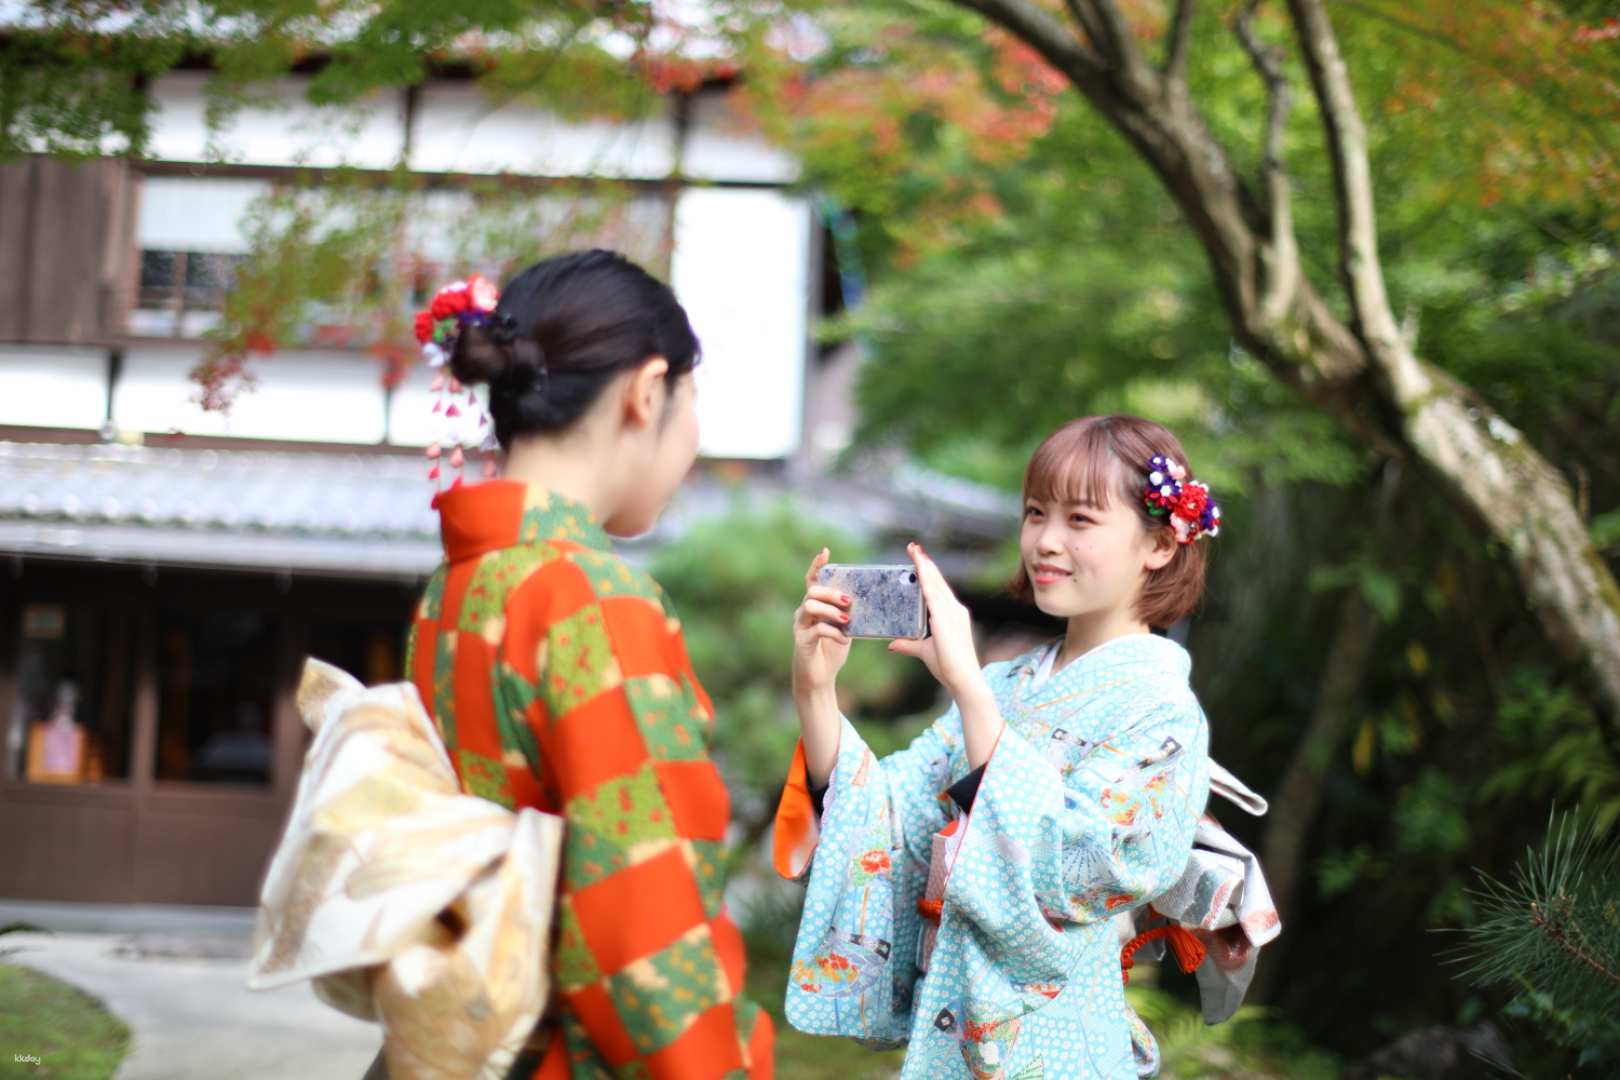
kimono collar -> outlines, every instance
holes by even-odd
[[[612,550],[607,533],[582,504],[537,486],[513,481],[490,481],[478,484],[461,486],[439,493],[433,504],[440,514],[441,534],[447,560],[453,562],[476,557],[488,552],[521,544],[560,540],[603,551]]]
[[[1181,682],[1187,682],[1191,669],[1191,657],[1184,648],[1167,637],[1148,633],[1123,635],[1096,646],[1051,674],[1043,685],[1050,685],[1073,674],[1122,666],[1145,666],[1158,677]],[[1061,648],[1062,638],[1034,647],[1011,662],[1010,674],[1035,676],[1048,649]]]

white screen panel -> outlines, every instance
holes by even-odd
[[[429,390],[435,370],[419,359],[413,359],[403,378],[394,388],[389,403],[389,442],[394,445],[424,447],[433,442],[442,440],[453,441],[456,435],[471,439],[476,427],[476,417],[484,413],[489,387],[481,385],[470,389],[478,401],[470,405],[465,396],[458,399],[463,415],[452,424],[434,412],[434,405],[442,396]],[[424,475],[429,467],[424,460],[423,469]]]
[[[246,253],[250,246],[241,226],[252,202],[269,191],[268,182],[248,179],[148,176],[141,179],[137,233],[138,248],[145,250],[178,251],[230,254]]]
[[[203,411],[195,402],[196,386],[187,376],[203,355],[198,348],[153,346],[129,349],[113,398],[113,417],[117,427],[128,430],[340,443],[377,443],[383,439],[385,402],[379,363],[361,354],[284,351],[252,361],[257,386],[238,395],[229,414]]]
[[[672,282],[703,344],[703,362],[698,372],[700,451],[710,457],[778,458],[790,455],[799,446],[808,326],[811,218],[804,198],[769,190],[687,189],[677,200]]]
[[[435,84],[422,88],[416,111],[409,167],[428,172],[511,173],[545,176],[596,176],[620,178],[662,178],[670,174],[674,164],[674,128],[666,113],[633,122],[578,122],[562,120],[524,103],[495,103],[478,86],[463,84]]]
[[[206,72],[178,72],[162,76],[154,84],[155,111],[148,155],[157,160],[196,162],[219,161],[244,164],[325,167],[342,165],[386,169],[397,165],[404,146],[404,95],[400,90],[377,91],[354,105],[316,107],[305,100],[306,80],[292,77],[275,80],[254,88],[254,101],[232,113],[220,130],[211,136],[206,121]]]
[[[27,426],[100,429],[106,416],[107,353],[103,350],[44,347],[0,347],[0,424]]]

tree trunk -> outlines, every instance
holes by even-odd
[[[1084,37],[1029,0],[953,0],[993,21],[1042,54],[1118,129],[1160,177],[1205,248],[1237,340],[1275,375],[1384,454],[1413,457],[1442,482],[1442,489],[1481,529],[1509,552],[1526,598],[1549,637],[1560,649],[1585,661],[1594,677],[1606,746],[1620,764],[1620,586],[1592,544],[1564,477],[1468,387],[1411,354],[1388,305],[1377,255],[1371,184],[1362,132],[1344,63],[1320,0],[1289,0],[1290,12],[1331,148],[1340,216],[1340,275],[1354,318],[1348,324],[1334,315],[1303,271],[1277,176],[1268,174],[1269,206],[1250,191],[1188,97],[1174,53],[1162,71],[1145,61],[1111,0],[1067,0]],[[1263,57],[1250,54],[1266,76]],[[1268,158],[1277,140],[1267,135]]]
[[[1352,719],[1352,707],[1359,692],[1379,625],[1375,614],[1356,586],[1346,591],[1312,715],[1284,773],[1282,783],[1271,803],[1261,845],[1261,856],[1272,897],[1285,926],[1291,918],[1304,845],[1317,816],[1322,799],[1323,784]],[[1249,1000],[1259,1003],[1269,1000],[1269,992],[1281,967],[1286,937],[1268,948],[1256,974]]]
[[[1285,925],[1292,916],[1299,885],[1303,849],[1321,808],[1323,785],[1352,720],[1352,710],[1363,682],[1380,625],[1375,613],[1359,587],[1353,584],[1344,594],[1336,631],[1327,652],[1312,715],[1284,772],[1283,780],[1271,805],[1261,843],[1262,860],[1274,901]],[[1376,496],[1375,516],[1367,549],[1376,560],[1391,536],[1391,524],[1402,475],[1400,462],[1386,462]],[[1290,938],[1275,943],[1258,970],[1249,995],[1254,1002],[1266,1002],[1280,972]]]

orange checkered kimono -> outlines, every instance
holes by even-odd
[[[723,909],[722,845],[729,818],[729,798],[708,752],[713,707],[691,669],[680,628],[659,585],[613,553],[608,536],[581,505],[536,487],[498,480],[444,492],[437,498],[446,557],[422,596],[408,641],[409,674],[439,729],[464,790],[512,808],[531,806],[566,818],[552,963],[555,996],[537,1077],[769,1077],[772,1034],[769,1017],[742,998],[744,952],[740,934]]]

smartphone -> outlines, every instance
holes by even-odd
[[[876,639],[910,638],[920,639],[928,636],[928,618],[915,567],[909,564],[885,565],[827,564],[818,573],[817,583],[838,590],[851,598],[850,621],[844,628],[850,637]]]

